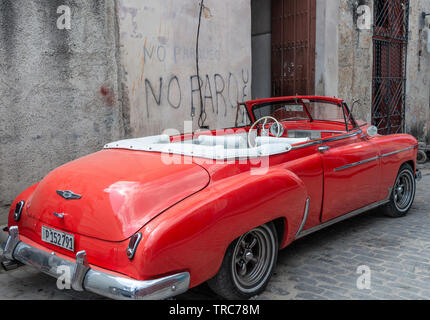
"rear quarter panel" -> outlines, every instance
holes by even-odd
[[[286,223],[283,243],[291,242],[302,220],[307,192],[304,184],[297,176],[288,170],[280,169],[271,169],[266,175],[252,176],[247,172],[211,184],[204,190],[171,208],[156,218],[143,228],[143,242],[139,247],[140,254],[144,257],[143,278],[180,271],[189,271],[191,275],[191,286],[195,286],[215,276],[222,262],[227,248],[236,238],[256,227],[279,218],[285,219]]]

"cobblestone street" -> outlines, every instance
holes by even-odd
[[[423,180],[419,182],[415,202],[409,214],[405,218],[391,219],[383,216],[377,209],[328,228],[298,241],[280,252],[275,273],[266,291],[255,299],[413,299],[430,299],[430,164],[422,168]],[[99,297],[91,294],[56,290],[55,280],[26,267],[0,274],[0,299],[99,299]],[[371,269],[371,289],[359,290],[356,285],[358,277],[357,268],[364,265]],[[205,284],[178,297],[178,299],[211,299],[216,298],[207,288]]]

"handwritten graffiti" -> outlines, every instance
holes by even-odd
[[[171,59],[175,63],[187,62],[191,62],[195,61],[196,57],[196,51],[195,47],[190,47],[175,45],[177,46],[171,46],[163,42],[154,43],[150,43],[146,41],[143,47],[143,54],[145,63],[152,62],[157,62],[162,63],[166,61]],[[210,48],[199,48],[199,59],[202,61],[221,61],[221,53],[220,49]]]
[[[248,96],[249,78],[249,70],[242,70],[239,78],[234,73],[230,72],[226,76],[218,73],[205,75],[200,77],[193,75],[189,77],[181,77],[178,75],[172,75],[168,77],[160,77],[156,80],[146,78],[144,81],[145,85],[146,105],[146,114],[149,119],[151,115],[151,110],[157,110],[155,108],[167,103],[167,105],[174,109],[178,109],[182,107],[183,103],[183,97],[188,91],[190,95],[190,114],[195,117],[195,111],[200,105],[199,80],[202,91],[203,104],[206,111],[211,110],[215,115],[220,113],[226,118],[228,113],[228,108],[236,108],[238,103],[247,100]]]

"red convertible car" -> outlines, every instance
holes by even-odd
[[[70,270],[69,284],[74,290],[91,292],[114,299],[164,299],[180,294],[206,281],[217,294],[226,299],[247,299],[263,291],[269,280],[276,264],[278,251],[296,240],[323,228],[379,206],[390,217],[400,217],[406,214],[414,201],[417,179],[421,176],[415,165],[418,143],[414,137],[404,134],[379,136],[375,127],[356,121],[345,102],[341,99],[307,96],[297,96],[250,101],[237,109],[245,110],[253,125],[225,130],[198,132],[173,136],[163,135],[114,142],[106,145],[103,150],[66,164],[49,173],[43,180],[24,191],[12,204],[7,228],[0,233],[3,265],[7,269],[20,264],[29,265],[54,277],[67,280],[65,268]]]

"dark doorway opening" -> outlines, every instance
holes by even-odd
[[[272,35],[272,7],[271,0],[251,0],[252,26],[252,95],[254,99],[265,98],[270,97],[272,93],[271,86],[271,57]]]

